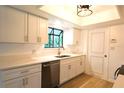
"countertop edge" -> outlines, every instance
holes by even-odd
[[[76,54],[78,55],[69,56],[71,57],[59,58],[54,59],[43,61],[42,59],[41,61],[39,60],[32,61],[31,63],[19,64],[20,65],[16,64],[18,65],[9,66],[1,68],[0,67],[0,71],[8,70],[13,69],[15,69],[21,67],[29,66],[33,65],[40,64],[52,61],[61,60],[72,58],[80,56],[86,56],[82,54]]]

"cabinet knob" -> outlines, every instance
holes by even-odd
[[[82,65],[82,61],[81,60],[80,65]]]
[[[107,56],[108,55],[104,55],[105,59]]]
[[[68,65],[68,69],[71,69],[71,65]]]

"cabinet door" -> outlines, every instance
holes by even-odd
[[[76,67],[76,74],[78,75],[82,73],[82,68],[83,70],[82,65],[82,61],[78,60],[75,62],[77,62]]]
[[[76,75],[78,75],[84,72],[84,64],[83,60],[76,60]]]
[[[41,88],[41,72],[36,73],[32,74],[31,74],[23,77],[11,80],[5,81],[3,85],[4,85],[5,88]]]
[[[5,81],[3,85],[5,85],[2,87],[7,88],[23,88],[24,86],[23,87],[24,81],[23,83],[23,78],[16,78],[18,79],[8,80],[10,81]]]
[[[73,36],[73,44],[77,44],[76,45],[78,44],[79,46],[81,37],[81,31],[76,29],[74,29]]]
[[[70,65],[69,63],[70,67],[69,72],[69,79],[70,79],[76,76],[76,69],[75,71],[76,67],[76,62],[74,61],[70,61]]]
[[[37,36],[38,32],[38,25],[39,21],[38,23],[39,18],[36,16],[29,14],[28,15],[28,42],[31,43],[37,43],[38,39],[38,34]]]
[[[69,75],[70,63],[65,61],[66,62],[62,61],[61,60],[60,67],[60,84],[64,83],[65,81],[69,80]]]
[[[48,20],[47,20],[40,18],[39,19],[39,26],[38,37],[39,41],[38,39],[39,43],[40,43],[44,44],[48,42]]]
[[[25,87],[30,88],[41,88],[41,72],[37,72],[39,73],[35,73],[27,76],[25,76],[26,83],[27,82]]]
[[[85,63],[85,56],[82,56],[81,59],[80,65],[81,73],[85,72],[84,71],[85,65],[84,67]]]
[[[9,7],[7,6],[0,6],[0,42],[9,42],[20,43],[24,43],[25,35],[26,34],[27,36],[27,14],[23,12],[17,10]]]

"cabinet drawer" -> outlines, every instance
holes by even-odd
[[[61,60],[60,64],[61,62],[61,64],[65,62],[71,62],[75,61],[75,63],[78,59],[78,61],[82,61],[82,57],[80,56],[78,57],[74,57],[66,59]]]
[[[17,68],[8,70],[6,70],[2,72],[3,80],[4,81],[12,79],[23,76],[37,72],[40,72],[41,70],[41,64],[39,64],[35,65],[29,66]]]

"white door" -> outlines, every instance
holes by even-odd
[[[109,78],[108,77],[108,55],[109,39],[109,29],[107,28],[99,28],[101,29],[96,29],[89,31],[89,37],[88,52],[88,57],[89,67],[91,74],[95,75],[95,76],[105,79]]]

